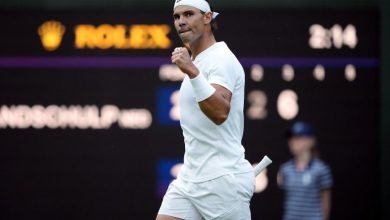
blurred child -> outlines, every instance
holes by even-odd
[[[332,176],[329,167],[323,161],[318,158],[319,152],[316,143],[316,139],[313,127],[309,124],[304,122],[296,122],[289,131],[287,136],[289,148],[293,158],[281,165],[277,178],[278,185],[285,191],[284,202],[284,209],[283,220],[328,220],[329,218],[331,203],[331,198]]]

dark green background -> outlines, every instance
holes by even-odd
[[[51,0],[2,0],[0,4],[1,6],[12,7],[36,7],[40,8],[44,7],[49,8],[83,8],[81,9],[90,8],[97,8],[101,7],[108,8],[112,7],[115,8],[119,6],[122,8],[139,7],[172,7],[173,0],[111,0],[69,0],[65,1]],[[377,7],[380,1],[376,0],[315,0],[317,1],[309,0],[210,0],[213,6],[220,8],[239,7],[243,8],[250,7],[257,7],[261,8],[270,7],[290,7],[294,8],[311,7]]]
[[[243,0],[212,0],[214,7],[219,9],[228,8],[260,8],[264,9],[271,8],[293,8],[297,9],[310,8],[358,8],[379,8],[381,15],[381,30],[382,34],[381,47],[381,101],[381,114],[380,118],[381,134],[381,178],[382,188],[381,192],[382,204],[382,219],[390,219],[390,211],[389,207],[390,201],[390,172],[385,171],[390,167],[390,137],[388,132],[390,129],[390,78],[389,74],[390,68],[390,43],[385,39],[390,39],[390,26],[389,22],[390,16],[390,1],[382,0],[315,0]],[[68,9],[72,10],[83,9],[105,9],[109,8],[113,9],[154,8],[159,8],[163,9],[172,7],[172,0],[101,0],[69,0],[65,1],[53,0],[0,0],[0,8],[20,8],[24,9],[28,8],[37,9]]]

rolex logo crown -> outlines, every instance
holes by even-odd
[[[63,35],[65,32],[65,26],[60,23],[60,22],[52,20],[51,20],[42,24],[38,29],[38,33],[40,37],[42,44],[45,49],[49,51],[53,51],[57,49],[60,45],[63,37]]]

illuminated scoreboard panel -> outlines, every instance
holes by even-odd
[[[4,195],[2,217],[20,219],[33,216],[43,219],[63,218],[112,219],[153,219],[158,209],[164,191],[182,158],[184,148],[179,122],[178,91],[182,74],[168,62],[171,50],[180,43],[173,30],[171,15],[154,12],[143,13],[59,12],[8,12],[0,13],[2,31],[0,46],[0,80],[1,188]],[[252,203],[252,219],[280,219],[283,195],[276,185],[275,178],[278,166],[289,158],[283,132],[296,120],[310,121],[316,128],[322,157],[330,164],[335,180],[333,208],[333,219],[365,219],[375,215],[377,176],[373,170],[377,169],[378,98],[379,65],[378,60],[378,21],[376,11],[285,11],[267,12],[224,12],[219,18],[218,40],[224,40],[241,61],[246,73],[245,133],[243,140],[248,159],[254,163],[267,153],[275,162],[263,176]],[[352,205],[350,201],[361,201]]]

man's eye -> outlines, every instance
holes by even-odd
[[[177,15],[173,16],[175,21],[176,20],[177,20],[181,17]]]
[[[188,13],[190,12],[184,14],[186,15],[184,16],[188,17],[192,16],[192,13]]]

